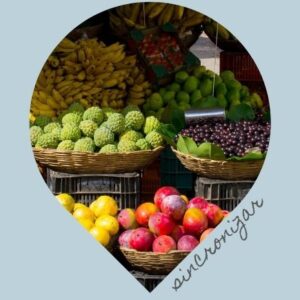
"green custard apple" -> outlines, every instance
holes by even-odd
[[[50,132],[60,141],[61,141],[61,132],[62,128],[55,128]]]
[[[139,139],[136,143],[136,147],[137,146],[139,150],[149,150],[151,149],[151,145],[145,140],[147,139],[141,138],[143,139]]]
[[[58,128],[61,129],[61,126],[59,122],[52,122],[48,124],[44,127],[44,133],[51,133],[53,130]]]
[[[118,152],[118,149],[116,145],[114,144],[108,144],[104,146],[100,149],[99,153],[114,153]]]
[[[137,147],[135,142],[134,141],[126,140],[123,140],[119,141],[119,142],[117,146],[118,148],[119,153],[120,152],[130,152],[137,151],[138,149],[138,147]]]
[[[114,133],[108,128],[104,127],[100,127],[98,128],[97,128],[94,134],[94,141],[96,146],[101,147],[102,147],[108,144],[113,144],[114,142]]]
[[[155,131],[152,131],[146,135],[145,139],[151,146],[154,149],[158,147],[163,146],[164,142],[164,141],[163,137],[159,133]]]
[[[81,138],[81,132],[80,128],[73,123],[69,123],[65,125],[64,125],[62,129],[61,128],[61,133],[60,138],[62,141],[65,140],[71,140],[75,142]]]
[[[125,128],[128,129],[139,130],[143,127],[145,120],[144,115],[139,111],[130,111],[132,112],[128,112],[125,117]]]
[[[46,149],[47,148],[56,149],[58,145],[59,141],[52,133],[47,133],[43,134],[39,137],[35,146],[37,148],[42,148]]]
[[[85,137],[76,141],[76,142],[74,146],[74,151],[85,152],[94,152],[95,146],[94,140],[89,137]]]
[[[111,114],[116,113],[116,111],[112,108],[108,107],[104,107],[103,109],[102,107],[102,110],[104,114],[104,121],[106,121]]]
[[[84,120],[83,122],[82,120],[79,126],[79,127],[82,132],[84,136],[92,138],[94,137],[94,134],[96,130],[98,127],[97,123],[91,120]]]
[[[125,117],[127,114],[128,113],[134,111],[140,111],[139,107],[136,105],[130,104],[128,105],[124,108],[122,109],[122,113]]]
[[[128,130],[126,131],[120,135],[120,141],[123,140],[130,140],[135,142],[140,139],[143,138],[143,134],[139,132],[132,130]]]
[[[65,140],[63,141],[62,141],[58,144],[57,149],[57,150],[62,151],[70,151],[74,149],[74,147],[75,143],[71,140]]]
[[[35,146],[37,142],[39,137],[42,135],[43,135],[43,131],[41,127],[37,126],[33,125],[35,126],[30,127],[30,135],[31,145],[34,146]]]
[[[107,126],[113,133],[118,134],[122,133],[125,129],[125,119],[123,115],[119,113],[114,113],[110,115],[107,120]]]
[[[76,126],[80,126],[79,125],[82,120],[82,116],[81,113],[73,112],[72,113],[68,113],[63,116],[62,121],[63,126],[67,124],[71,124],[72,123],[76,125]]]
[[[147,134],[151,132],[152,131],[159,129],[160,125],[160,122],[156,117],[152,116],[148,116],[145,121],[144,128],[144,130],[143,128],[145,134]]]
[[[94,122],[98,125],[99,125],[103,122],[104,118],[104,114],[101,108],[94,106],[95,107],[91,107],[86,110],[83,115],[83,120],[89,120]]]

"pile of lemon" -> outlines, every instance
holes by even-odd
[[[116,217],[118,210],[118,206],[116,201],[112,197],[104,195],[100,196],[88,206],[80,203],[76,203],[73,197],[68,194],[64,193],[56,196],[60,204],[71,213],[76,220],[99,242],[104,246],[108,246],[113,236],[117,234],[119,230],[119,224]]]

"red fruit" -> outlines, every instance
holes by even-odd
[[[184,217],[183,218],[183,225],[186,232],[193,235],[198,236],[208,227],[208,220],[206,214],[201,210],[197,208],[189,208],[185,213]]]
[[[132,234],[134,230],[130,229],[125,231],[119,236],[118,241],[120,246],[123,247],[127,248],[131,248],[130,244],[131,234]]]
[[[176,225],[173,230],[171,234],[171,237],[177,242],[182,236],[186,234],[185,231],[184,227],[181,225]]]
[[[176,188],[169,186],[164,186],[160,188],[156,191],[156,192],[154,196],[154,202],[159,209],[160,209],[161,203],[164,198],[170,195],[180,195],[180,194]]]
[[[166,253],[167,253],[172,250],[176,250],[176,243],[172,237],[165,235],[161,235],[154,240],[152,247],[153,252]]]
[[[200,239],[200,243],[207,238],[207,236],[215,229],[213,228],[208,228],[201,234]]]
[[[125,229],[134,229],[138,227],[138,225],[136,221],[135,214],[134,210],[132,209],[127,208],[120,211],[120,212],[118,215],[118,221],[121,227]]]
[[[190,235],[183,235],[179,240],[177,244],[177,249],[183,251],[192,251],[199,243],[199,242],[194,236]]]
[[[184,214],[186,210],[186,204],[184,200],[182,199],[180,195],[171,195],[164,198],[161,203],[161,211],[167,215],[171,217],[176,221],[178,221],[182,219]]]
[[[229,211],[225,210],[222,211],[224,217],[227,217],[229,215]]]
[[[132,233],[129,241],[130,247],[138,251],[151,251],[152,247],[152,244],[154,240],[154,235],[146,228],[141,227],[141,228],[134,229]]]
[[[149,228],[151,232],[158,236],[163,235],[169,235],[174,230],[175,224],[173,220],[167,215],[163,213],[159,212],[156,213],[150,216],[148,224]]]
[[[210,203],[209,203],[207,207],[203,209],[204,213],[205,213],[208,219],[209,226],[211,227],[215,227],[221,222],[224,217],[223,212],[220,208],[220,207],[214,204]]]
[[[150,202],[146,202],[140,205],[139,205],[135,212],[135,214],[136,220],[139,225],[147,227],[150,216],[159,211],[159,210],[156,205]]]
[[[208,203],[206,199],[202,197],[196,197],[192,199],[191,199],[188,204],[187,208],[197,208],[202,210],[208,206]]]

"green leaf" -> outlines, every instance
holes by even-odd
[[[177,133],[177,132],[173,125],[171,124],[164,124],[162,123],[160,127],[157,131],[158,132],[162,135],[166,142],[168,144],[176,148],[176,145],[174,141],[175,137]]]
[[[200,144],[198,148],[197,153],[200,158],[206,158],[216,160],[223,160],[225,159],[225,155],[222,149],[218,146],[214,144],[207,142],[203,142],[205,143]]]
[[[197,155],[198,151],[198,148],[196,143],[192,138],[188,137],[183,137],[183,138],[185,142],[186,148],[187,146],[188,153],[192,154],[193,155]]]
[[[184,139],[180,134],[177,142],[177,150],[180,152],[187,154],[189,154],[189,151]]]
[[[266,153],[262,153],[260,150],[256,149],[250,151],[243,156],[242,157],[234,156],[230,158],[226,159],[228,160],[235,161],[243,161],[256,160],[260,160],[265,158],[266,157]]]
[[[244,103],[240,103],[242,104],[235,105],[230,108],[226,116],[227,119],[234,122],[237,122],[241,120],[254,120],[255,118],[255,113],[252,107]]]
[[[173,126],[174,126],[177,132],[180,132],[185,126],[185,121],[184,112],[182,110],[175,108],[174,108],[171,113],[171,122]]]

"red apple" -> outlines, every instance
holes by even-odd
[[[169,216],[163,213],[159,212],[156,213],[150,216],[148,224],[150,231],[156,235],[156,236],[165,235],[169,235],[173,231],[176,224],[174,222]]]
[[[194,198],[190,200],[187,207],[190,208],[194,208],[203,209],[207,207],[208,203],[206,199],[202,197],[194,197]]]
[[[130,247],[138,251],[151,251],[152,247],[152,244],[154,240],[154,235],[146,228],[141,227],[141,228],[134,229],[130,237]]]
[[[180,221],[183,217],[184,214],[186,210],[186,204],[185,202],[180,195],[171,195],[164,198],[163,199],[161,203],[161,211],[167,215],[171,217],[176,221]]]
[[[161,235],[154,240],[152,247],[153,252],[163,253],[167,253],[171,251],[172,250],[176,250],[176,243],[173,238],[167,235]]]
[[[130,244],[131,234],[134,232],[132,231],[134,230],[130,229],[125,231],[119,236],[118,241],[121,247],[130,248],[131,248]]]
[[[154,202],[159,209],[160,209],[161,203],[164,198],[170,195],[180,195],[179,191],[175,188],[171,186],[164,186],[160,188],[156,191],[156,192],[154,196]]]
[[[121,210],[117,218],[120,226],[124,229],[134,229],[138,227],[138,225],[136,221],[135,212],[133,209],[127,208],[122,210]]]
[[[159,211],[159,210],[155,204],[150,202],[145,202],[138,206],[138,207],[135,212],[135,214],[136,220],[139,225],[147,227],[148,225],[149,217],[155,213]]]
[[[183,218],[183,224],[185,231],[189,234],[190,234],[194,235],[198,237],[208,226],[208,220],[206,215],[201,209],[195,208],[189,208],[185,213],[184,217]]]
[[[204,213],[205,213],[208,219],[209,226],[211,227],[215,227],[221,222],[224,217],[224,215],[222,211],[219,206],[215,205],[216,204],[209,203],[207,207],[203,209]]]
[[[208,228],[201,234],[200,239],[200,243],[207,238],[207,236],[215,229],[213,228]]]
[[[171,234],[171,237],[177,242],[182,236],[186,234],[185,231],[184,227],[181,225],[176,225],[173,230]]]
[[[177,243],[177,249],[183,251],[192,251],[199,243],[199,242],[194,236],[190,235],[185,235],[181,237]]]

